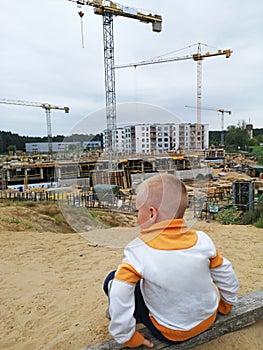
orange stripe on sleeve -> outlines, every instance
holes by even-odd
[[[134,268],[134,267],[127,263],[121,263],[121,264],[117,271],[115,275],[115,279],[121,281],[130,283],[135,284],[142,278],[142,275],[137,272]]]
[[[144,336],[137,331],[136,330],[132,337],[128,342],[124,343],[125,346],[132,348],[138,347],[143,344],[144,338]]]
[[[224,315],[228,314],[231,310],[233,306],[234,305],[229,304],[223,300],[222,299],[221,297],[218,307],[218,312],[219,312]]]
[[[217,249],[216,254],[216,256],[215,257],[210,259],[210,268],[215,268],[221,266],[223,263],[223,258],[218,251]]]

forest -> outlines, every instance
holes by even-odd
[[[25,152],[25,143],[31,143],[48,142],[47,137],[20,136],[19,134],[13,133],[9,131],[8,132],[0,130],[0,155],[6,155],[10,151],[20,151]],[[63,135],[52,136],[52,142],[59,142],[68,141],[66,142],[75,141],[73,142],[80,141],[102,141],[102,135],[100,134],[95,135],[91,134],[85,135],[79,135],[75,134],[66,137]]]

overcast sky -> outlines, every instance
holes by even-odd
[[[53,135],[62,134],[66,135],[76,130],[85,133],[98,133],[106,128],[102,18],[94,14],[91,6],[78,7],[75,3],[65,0],[1,0],[0,23],[0,98],[47,103],[58,106],[70,106],[70,113],[66,114],[62,111],[51,110]],[[263,0],[244,1],[236,0],[190,0],[182,1],[168,0],[164,1],[150,0],[125,0],[124,4],[162,15],[163,21],[163,29],[161,33],[153,32],[150,24],[145,24],[136,20],[119,17],[114,18],[115,64],[132,63],[170,53],[167,57],[178,57],[197,53],[197,43],[202,42],[202,52],[215,52],[220,49],[230,49],[234,52],[228,60],[223,56],[206,58],[202,63],[202,106],[206,108],[232,110],[232,115],[225,114],[225,127],[231,124],[236,126],[239,121],[251,122],[257,128],[263,127],[263,70],[262,66],[263,48]],[[185,105],[196,106],[196,86],[197,64],[193,59],[149,66],[116,70],[117,111],[117,124],[132,122],[196,122],[196,110]],[[0,130],[31,136],[46,136],[45,112],[40,108],[0,104]],[[210,130],[221,130],[221,118],[217,111],[202,110],[202,122],[209,124]],[[80,18],[78,14],[79,10],[83,11],[84,48],[82,48]],[[159,113],[145,113],[145,105],[157,109]]]

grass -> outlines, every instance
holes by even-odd
[[[0,217],[0,221],[12,224],[21,224],[21,221],[19,219],[15,218],[4,218]]]

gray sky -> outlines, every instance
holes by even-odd
[[[66,0],[1,0],[0,23],[0,39],[1,44],[0,57],[0,98],[50,103],[57,106],[70,106],[70,114],[59,111],[51,111],[53,135],[62,134],[66,135],[76,130],[86,133],[97,133],[106,128],[103,49],[102,18],[93,13],[93,7],[87,6],[78,9],[76,4]],[[161,33],[153,32],[150,24],[145,24],[131,19],[116,17],[114,21],[115,64],[132,63],[170,53],[167,57],[178,57],[197,53],[197,42],[203,43],[202,52],[215,52],[219,49],[230,49],[234,52],[228,60],[223,56],[205,58],[202,64],[202,106],[217,109],[221,108],[232,111],[232,115],[225,114],[225,127],[243,120],[250,122],[256,127],[262,127],[263,97],[262,61],[263,53],[263,0],[242,1],[238,0],[188,0],[184,1],[126,0],[122,4],[145,9],[163,16],[163,29]],[[117,123],[136,122],[196,122],[196,110],[184,105],[196,106],[196,84],[197,64],[192,59],[176,62],[117,70],[116,75],[117,104],[138,106],[125,113],[117,113]],[[30,136],[46,136],[45,112],[40,108],[0,104],[0,129]],[[211,130],[221,130],[221,118],[217,111],[202,110],[202,123],[208,123]],[[153,113],[152,117],[138,112],[142,103],[165,112]],[[83,18],[84,40],[84,49],[81,44],[80,10],[85,13]],[[85,125],[85,128],[78,129],[78,125]]]

